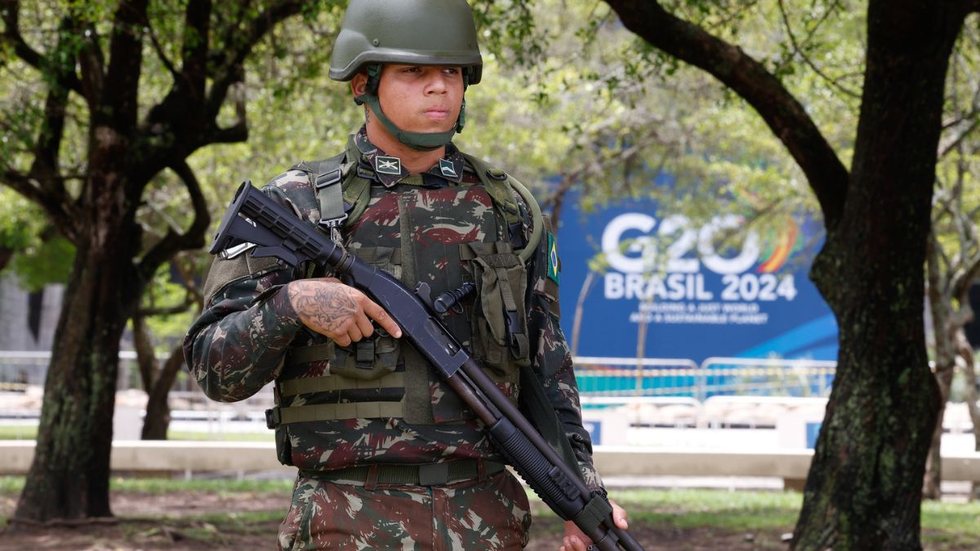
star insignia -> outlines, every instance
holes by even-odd
[[[400,158],[394,157],[378,156],[375,160],[375,169],[379,174],[400,175],[401,171]]]

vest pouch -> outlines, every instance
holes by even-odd
[[[341,347],[333,343],[333,352],[330,356],[330,373],[353,379],[364,381],[376,380],[396,370],[399,353],[399,345],[397,340],[386,333],[378,331],[369,338],[353,343],[347,347]]]
[[[287,426],[281,425],[276,427],[274,432],[277,458],[281,464],[288,466],[292,466],[292,449]]]
[[[475,355],[498,381],[515,381],[516,368],[530,365],[529,345],[525,304],[525,295],[527,284],[527,273],[524,264],[513,251],[510,244],[505,242],[491,243],[471,243],[466,245],[475,253],[471,263],[479,293],[479,299],[476,310],[473,345]]]
[[[357,380],[366,381],[375,380],[395,370],[399,359],[399,345],[398,341],[376,326],[375,333],[370,337],[354,343],[346,347],[341,347],[333,343],[333,351],[329,354],[330,362],[330,373]],[[389,273],[396,278],[400,277],[401,267],[400,250],[392,247],[359,246],[348,250],[363,261]]]

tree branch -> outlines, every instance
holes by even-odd
[[[668,13],[656,1],[642,0],[605,0],[619,15],[624,25],[652,45],[673,56],[708,72],[748,102],[760,115],[776,136],[780,139],[806,176],[819,202],[827,228],[831,229],[840,221],[849,179],[848,171],[801,105],[771,73],[739,48],[708,33],[701,28]]]
[[[274,26],[284,20],[300,13],[305,3],[301,0],[279,0],[265,9],[264,16],[253,19],[244,30],[240,30],[233,21],[226,29],[222,36],[223,51],[214,52],[214,58],[220,60],[214,75],[213,82],[207,98],[207,111],[210,119],[215,119],[225,100],[229,87],[241,80],[241,71],[246,57]]]
[[[4,31],[0,35],[0,43],[5,43],[12,46],[14,54],[23,61],[43,73],[47,70],[50,64],[50,60],[39,52],[28,45],[20,32],[19,19],[20,2],[16,0],[0,0],[0,15],[4,24]],[[58,84],[67,88],[77,93],[82,94],[80,82],[73,71],[63,75],[57,80]]]
[[[170,73],[173,78],[176,78],[179,73],[173,63],[167,55],[162,45],[159,41],[153,29],[152,25],[148,21],[147,28],[147,32],[154,50],[157,55],[157,57],[166,70]]]
[[[153,376],[157,369],[157,363],[152,342],[149,329],[147,326],[145,316],[141,311],[139,311],[131,317],[133,331],[132,331],[134,347],[137,353],[137,363],[144,389],[148,389],[152,387],[154,377]]]
[[[50,221],[56,226],[59,232],[72,242],[77,242],[78,229],[75,223],[76,219],[73,206],[69,203],[51,192],[46,190],[33,178],[28,175],[7,168],[0,171],[0,182],[29,200],[39,205],[48,213]]]
[[[182,76],[187,87],[187,91],[195,103],[203,105],[204,101],[207,71],[207,62],[210,40],[210,19],[212,4],[210,0],[189,0],[185,12],[185,22],[184,41],[182,45]]]
[[[230,127],[222,128],[217,127],[217,123],[213,123],[207,139],[211,143],[232,143],[243,142],[247,140],[249,131],[246,115],[246,103],[244,79],[244,75],[242,75],[242,80],[234,84],[230,92],[235,105],[236,117],[236,123]]]
[[[203,247],[205,242],[205,233],[210,223],[210,215],[199,183],[193,171],[182,157],[173,163],[170,168],[181,178],[190,196],[194,211],[194,218],[190,227],[183,234],[169,228],[167,234],[147,252],[139,263],[137,270],[144,281],[148,281],[162,264],[167,261],[178,251]]]
[[[104,70],[105,66],[105,59],[99,41],[99,36],[94,24],[89,23],[83,28],[72,28],[74,40],[81,40],[81,44],[72,55],[77,58],[81,74],[80,81],[81,94],[87,101],[90,109],[96,109],[102,92],[105,80]],[[79,22],[84,21],[73,5],[70,11],[70,18],[73,26]]]
[[[805,64],[809,67],[821,78],[844,94],[853,98],[860,98],[860,93],[852,90],[841,84],[838,80],[834,79],[827,75],[807,56],[802,47],[798,42],[793,31],[788,15],[785,8],[784,0],[778,0],[778,7],[784,27],[790,40],[794,52],[798,54]],[[822,23],[831,12],[829,8],[820,21]]]
[[[204,306],[204,297],[197,279],[198,270],[193,264],[193,253],[189,254],[179,255],[172,259],[171,264],[177,272],[187,293],[187,300],[194,304],[199,312]]]
[[[147,0],[121,0],[116,10],[109,48],[109,64],[105,74],[105,82],[111,84],[102,91],[100,101],[102,105],[107,107],[110,125],[116,129],[130,129],[136,126],[138,110],[138,91],[142,62],[142,38],[143,28],[147,23]]]

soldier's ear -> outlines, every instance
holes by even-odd
[[[362,72],[355,74],[350,82],[351,91],[354,97],[356,98],[365,94],[367,85],[368,76]]]

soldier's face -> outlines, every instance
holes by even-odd
[[[385,64],[382,70],[379,86],[378,95],[382,110],[398,128],[411,132],[446,132],[454,127],[460,113],[464,90],[462,69],[454,66],[411,65]]]

